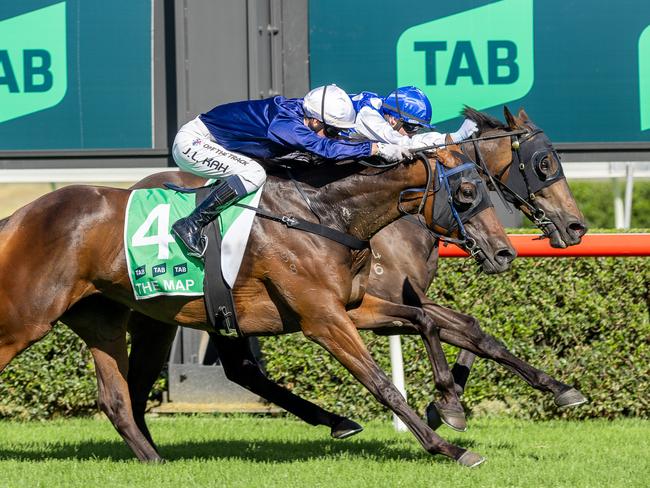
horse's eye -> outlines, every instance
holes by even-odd
[[[475,200],[476,196],[476,186],[471,183],[463,183],[459,188],[456,193],[456,199],[457,203],[464,204],[471,204]]]
[[[550,162],[548,158],[549,157],[544,157],[540,163],[540,168],[546,175],[550,169]]]

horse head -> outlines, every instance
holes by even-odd
[[[484,272],[491,274],[507,271],[516,254],[499,220],[493,207],[485,184],[482,180],[475,164],[448,138],[446,148],[437,148],[430,158],[430,164],[435,171],[433,187],[424,206],[424,216],[428,228],[443,239],[455,243],[466,250],[478,263]]]
[[[505,199],[520,210],[543,231],[544,235],[550,239],[551,246],[558,248],[579,244],[587,229],[585,221],[570,190],[563,172],[559,156],[545,132],[534,124],[522,108],[515,117],[504,105],[505,125],[491,117],[468,107],[464,109],[464,114],[478,123],[481,136],[502,133],[504,138],[481,142],[481,150],[486,156],[486,165],[497,181]]]

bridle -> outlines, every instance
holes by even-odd
[[[511,161],[497,174],[493,177],[483,159],[477,141],[482,138],[471,138],[477,156],[477,160],[482,170],[486,174],[502,200],[506,200],[519,208],[524,207],[528,210],[525,214],[537,227],[541,229],[544,237],[550,237],[557,229],[556,225],[546,216],[544,211],[537,202],[535,193],[541,189],[551,184],[563,174],[560,165],[556,174],[549,178],[540,179],[542,183],[534,186],[531,183],[528,173],[531,170],[536,172],[536,163],[551,154],[555,156],[559,163],[559,156],[554,149],[535,151],[528,160],[529,168],[524,161],[521,154],[521,146],[536,136],[545,132],[541,129],[536,128],[530,131],[504,134],[490,138],[510,137],[511,143]],[[514,166],[518,169],[518,173],[509,173],[508,181],[510,185],[502,181],[503,175]],[[526,198],[521,196],[518,190],[525,190]],[[513,190],[512,186],[520,187]]]
[[[417,223],[421,226],[438,241],[456,244],[467,251],[473,257],[480,261],[484,258],[484,252],[468,234],[463,223],[491,204],[486,190],[475,198],[475,204],[470,205],[471,212],[463,216],[459,213],[454,204],[452,186],[449,180],[455,177],[460,178],[462,173],[478,169],[475,163],[471,161],[465,162],[453,168],[447,168],[436,158],[436,176],[434,180],[428,156],[423,152],[419,152],[415,155],[425,166],[427,173],[427,183],[425,187],[403,190],[399,195],[398,207],[401,213],[405,215],[415,217]],[[436,232],[427,225],[423,214],[427,199],[431,193],[445,193],[447,197],[443,199],[439,194],[434,203],[433,213],[449,213],[451,217],[448,222],[437,222],[437,226],[446,230],[450,233],[454,226],[458,229],[459,238],[454,238],[450,236]],[[402,204],[405,193],[422,193],[421,201],[416,212],[412,213],[407,211]],[[475,173],[478,179],[478,172]]]

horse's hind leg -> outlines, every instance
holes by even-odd
[[[476,358],[476,354],[461,348],[457,356],[455,363],[452,368],[452,373],[454,380],[456,391],[460,397],[464,392],[471,369]]]
[[[518,358],[492,336],[486,333],[480,328],[478,319],[435,304],[428,304],[424,307],[440,328],[440,334],[443,341],[465,349],[481,357],[491,359],[505,366],[520,376],[533,387],[539,390],[553,393],[556,406],[565,407],[578,405],[587,401],[585,397],[576,389],[557,380],[541,370],[535,368],[526,362]]]
[[[330,433],[332,437],[340,439],[349,437],[360,432],[363,428],[356,423],[344,417],[331,413],[312,403],[292,393],[268,378],[261,370],[251,350],[246,338],[232,338],[211,334],[211,338],[216,344],[222,366],[228,379],[288,411],[311,425],[324,425],[330,427]]]
[[[127,380],[128,361],[126,339],[126,327],[129,309],[123,306],[110,301],[101,296],[94,296],[81,301],[67,314],[61,319],[87,343],[94,358],[99,391],[98,400],[99,407],[104,411],[118,432],[141,461],[158,461],[162,459],[139,429],[133,418]]]
[[[149,394],[163,367],[168,358],[169,352],[177,330],[177,326],[160,322],[136,312],[131,312],[128,323],[128,329],[131,335],[131,347],[129,358],[128,383],[134,419],[140,430],[154,447],[156,447],[145,421],[145,411]]]
[[[36,324],[28,325],[21,324],[20,326],[5,322],[0,325],[0,371],[1,373],[13,359],[23,351],[49,333],[52,328],[52,324],[46,324],[40,325]]]

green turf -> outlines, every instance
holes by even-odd
[[[150,418],[149,423],[167,464],[145,465],[137,462],[105,419],[81,419],[26,423],[0,422],[0,486],[16,487],[93,486],[112,488],[121,486],[160,487],[214,486],[219,487],[390,487],[397,486],[458,487],[650,487],[650,422],[638,420],[533,423],[506,419],[488,420],[471,420],[469,432],[460,435],[444,428],[440,433],[450,440],[487,456],[487,462],[475,469],[464,468],[439,456],[433,457],[422,451],[411,435],[395,433],[389,423],[370,423],[360,435],[343,441],[331,440],[326,428],[313,428],[293,420],[268,418],[199,416],[195,417]]]

